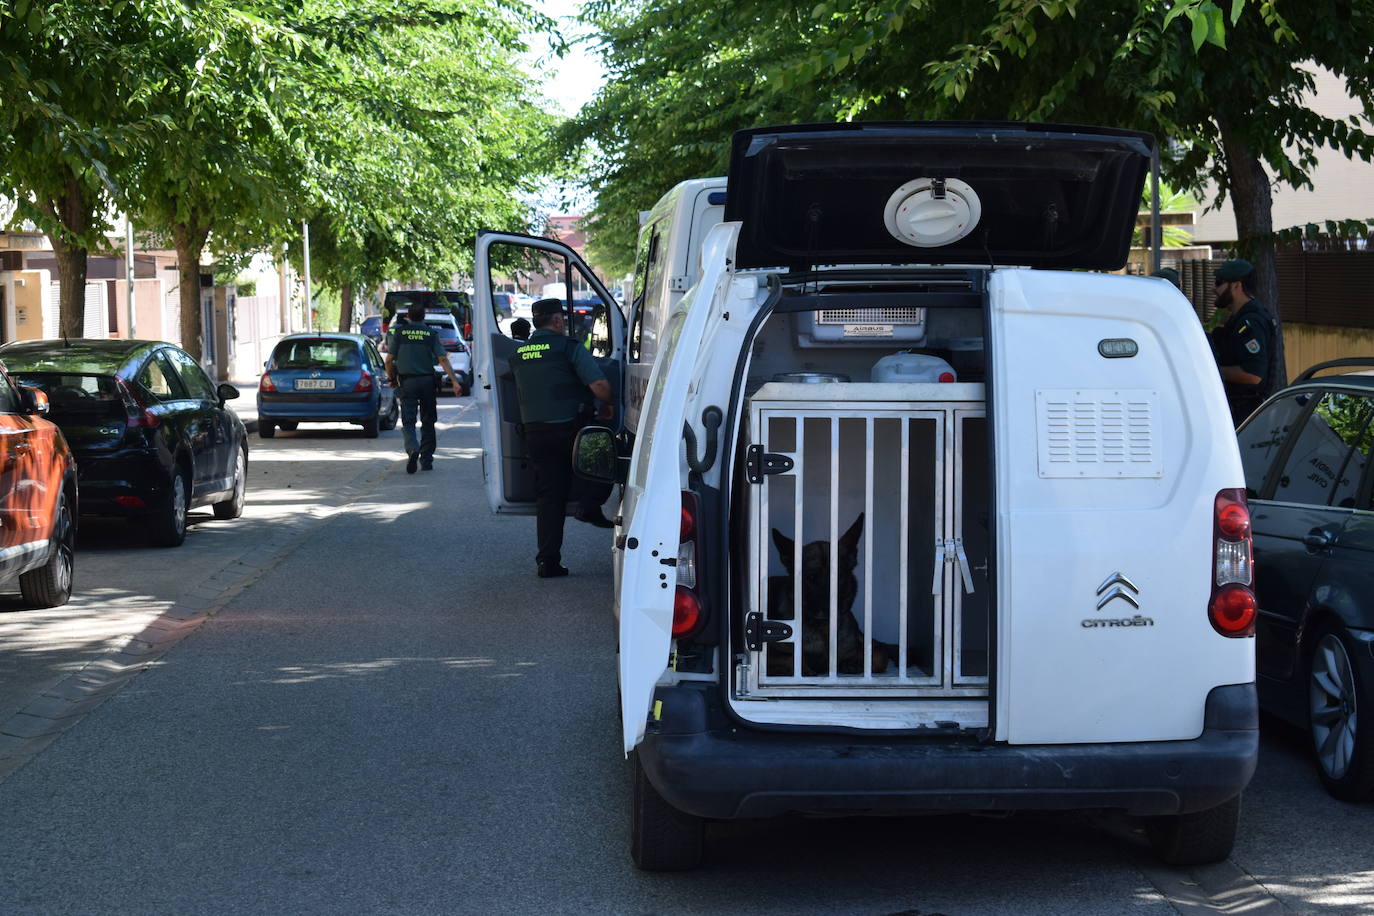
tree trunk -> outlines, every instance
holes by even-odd
[[[55,257],[60,288],[59,299],[59,334],[67,338],[81,338],[84,334],[85,288],[88,269],[88,250],[84,243],[74,241],[86,237],[93,223],[97,195],[81,182],[70,168],[65,168],[66,175],[63,192],[56,197],[41,199],[38,204],[66,233],[60,231],[49,235]]]
[[[57,272],[60,284],[59,301],[59,336],[68,339],[80,338],[84,336],[85,288],[88,269],[88,251],[85,247],[68,244],[56,234],[50,237],[57,265]]]
[[[341,288],[341,298],[338,331],[346,333],[351,330],[353,310],[356,294],[355,285],[351,282],[345,282]]]
[[[178,262],[179,292],[181,327],[181,347],[199,361],[204,361],[202,330],[202,313],[200,301],[200,260],[208,234],[208,226],[204,228],[179,223],[172,226],[172,234]]]
[[[1229,122],[1218,118],[1222,142],[1230,184],[1232,207],[1235,216],[1240,254],[1254,263],[1257,289],[1256,296],[1272,318],[1275,330],[1274,351],[1270,361],[1270,372],[1262,392],[1265,397],[1287,383],[1287,378],[1273,236],[1271,181],[1260,160],[1242,136],[1231,130]]]

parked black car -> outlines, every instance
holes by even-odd
[[[1260,606],[1257,624],[1258,681],[1262,708],[1310,732],[1321,779],[1332,796],[1348,800],[1374,799],[1374,601],[1374,509],[1371,505],[1374,471],[1369,458],[1374,447],[1374,376],[1351,374],[1314,377],[1323,370],[1374,365],[1374,359],[1338,360],[1312,367],[1259,408],[1237,429],[1253,529],[1256,592]]]
[[[163,342],[79,339],[17,342],[0,347],[0,356],[18,383],[43,390],[51,403],[48,418],[59,426],[77,459],[81,514],[129,517],[145,528],[152,543],[175,547],[184,541],[188,509],[210,504],[217,519],[238,518],[244,507],[248,450],[244,424],[224,403],[240,394],[231,384],[214,385],[193,357],[179,348]]]

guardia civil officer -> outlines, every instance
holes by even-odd
[[[518,344],[510,361],[515,380],[526,446],[534,470],[537,513],[537,575],[545,579],[569,574],[561,562],[565,505],[574,497],[581,508],[575,518],[601,528],[614,527],[599,508],[609,494],[609,487],[574,478],[571,459],[574,439],[593,396],[601,402],[596,414],[605,421],[612,416],[612,389],[590,353],[566,333],[567,323],[561,299],[542,299],[532,304],[533,332],[527,341]]]
[[[1273,322],[1254,295],[1256,279],[1253,265],[1245,259],[1233,259],[1226,262],[1215,272],[1216,308],[1226,310],[1228,316],[1224,324],[1211,332],[1211,341],[1234,423],[1238,425],[1262,402],[1270,370],[1270,359],[1274,343]]]
[[[455,396],[461,396],[461,384],[450,363],[438,333],[424,322],[425,309],[423,303],[410,303],[406,313],[406,320],[399,320],[389,329],[385,365],[388,377],[399,390],[407,473],[415,473],[418,467],[431,472],[436,444],[437,405],[433,365],[441,365],[449,378]],[[417,411],[422,428],[418,443],[415,431]]]

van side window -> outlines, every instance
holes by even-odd
[[[640,362],[645,308],[648,301],[646,293],[653,285],[653,274],[661,274],[663,259],[661,255],[660,234],[656,224],[649,229],[633,281],[632,320],[628,357],[631,362]]]
[[[1364,435],[1369,419],[1369,403],[1361,396],[1339,392],[1328,392],[1322,396],[1304,424],[1278,478],[1273,498],[1278,501],[1323,505],[1331,504],[1338,491],[1344,493],[1341,499],[1349,498],[1349,506],[1354,507],[1353,492],[1359,485],[1358,475],[1352,482],[1347,477],[1352,465],[1363,461],[1351,461],[1353,451]]]

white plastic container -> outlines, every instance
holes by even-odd
[[[951,365],[944,359],[931,355],[903,351],[882,358],[875,363],[871,375],[872,382],[920,382],[924,383],[957,381],[957,375]]]

